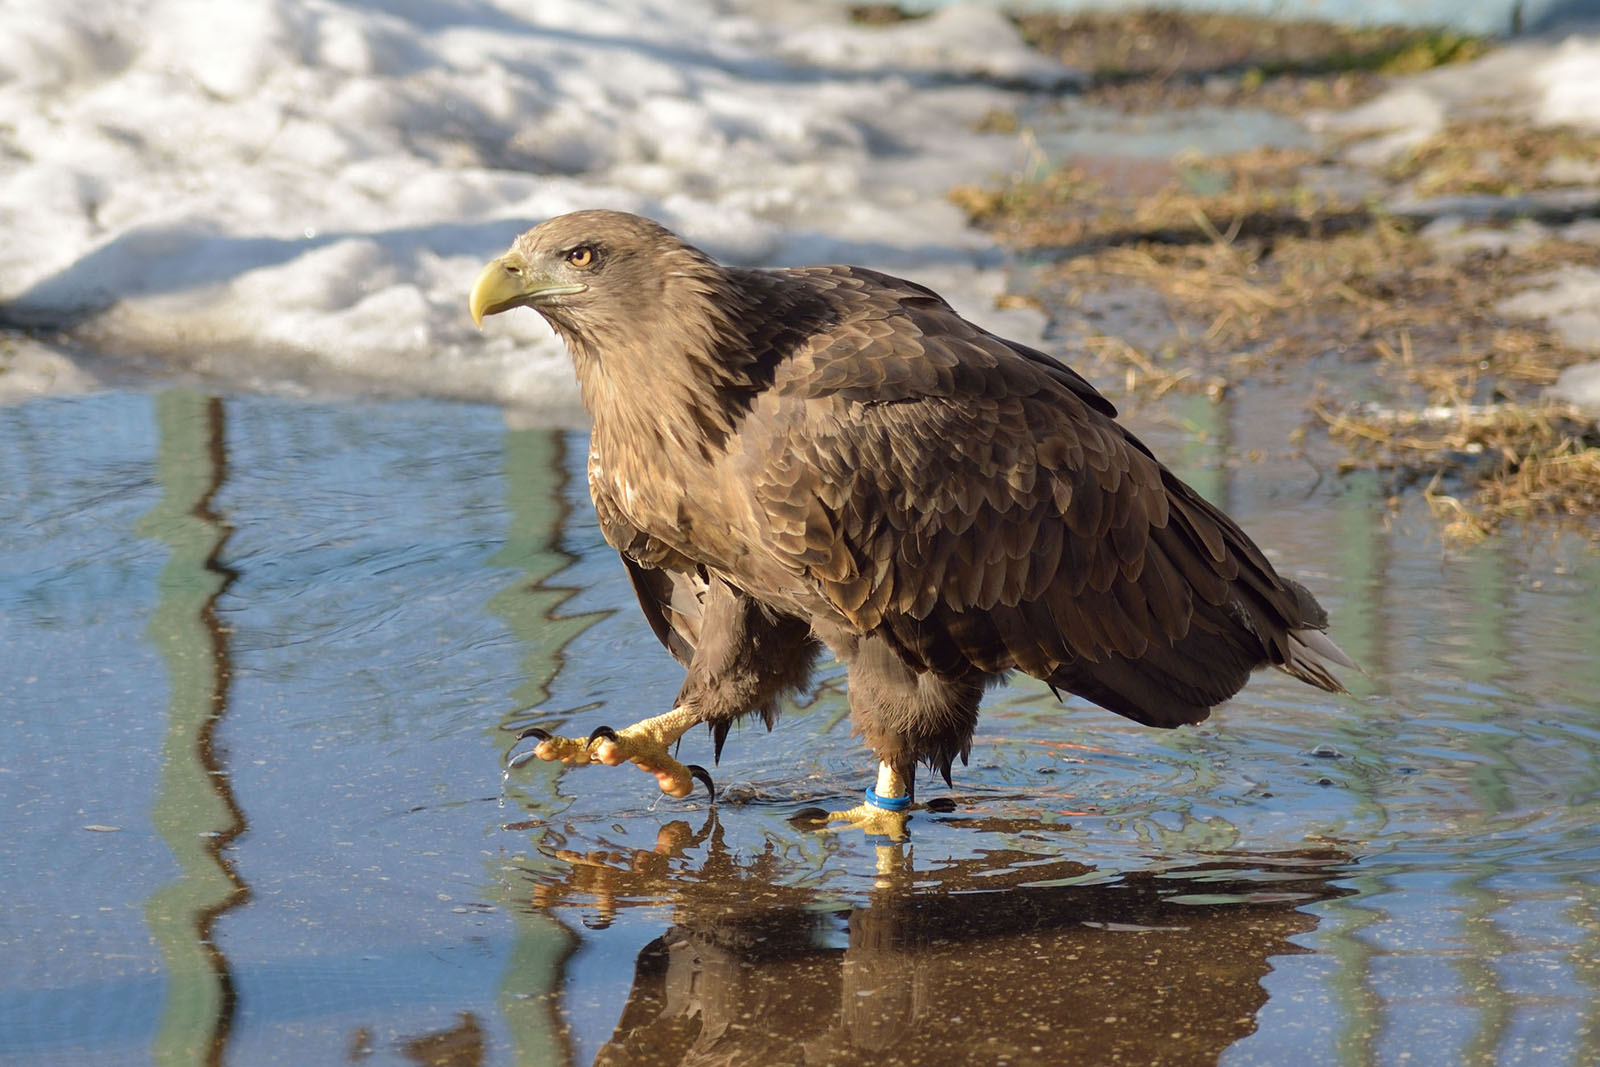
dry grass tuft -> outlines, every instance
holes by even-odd
[[[1486,118],[1455,121],[1389,165],[1386,175],[1394,181],[1410,182],[1423,196],[1482,193],[1511,196],[1538,190],[1594,184],[1600,177],[1600,133],[1564,127],[1540,128],[1502,118]]]
[[[1347,413],[1333,410],[1316,400],[1312,410],[1334,437],[1352,448],[1344,469],[1372,468],[1405,471],[1426,480],[1425,496],[1433,513],[1445,522],[1445,537],[1456,543],[1474,543],[1496,532],[1512,520],[1585,518],[1600,514],[1600,440],[1577,410],[1552,404],[1534,406],[1515,404],[1434,406],[1408,410],[1370,409]],[[1460,483],[1470,494],[1452,495],[1442,488],[1447,480]],[[1600,540],[1600,527],[1590,533]]]

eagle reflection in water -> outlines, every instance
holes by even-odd
[[[680,1064],[1012,1064],[1113,1063],[1212,1064],[1233,1043],[1254,1032],[1272,956],[1309,952],[1291,940],[1318,925],[1305,905],[1351,893],[1336,883],[1353,861],[1329,848],[1269,854],[1218,853],[1177,868],[1115,874],[1065,860],[1002,848],[916,872],[900,846],[881,846],[877,885],[851,908],[813,890],[776,881],[793,862],[770,853],[736,856],[723,845],[714,813],[699,833],[680,821],[665,826],[656,849],[558,852],[564,874],[537,874],[531,906],[567,926],[605,927],[627,901],[671,908],[672,924],[639,952],[630,993],[612,1035],[594,1061],[607,1066]]]

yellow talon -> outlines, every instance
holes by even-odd
[[[687,797],[692,791],[697,770],[712,792],[709,776],[703,769],[684,765],[670,755],[664,742],[646,725],[650,719],[618,732],[602,726],[591,735],[591,757],[602,764],[614,766],[629,762],[654,775],[662,792],[677,798]]]
[[[536,757],[545,761],[558,761],[573,765],[583,765],[589,763],[591,759],[588,742],[572,738],[549,736],[537,745],[533,751]]]
[[[691,712],[680,707],[665,714],[641,721],[618,732],[608,727],[599,727],[586,739],[557,737],[538,727],[524,731],[521,737],[536,737],[539,742],[530,755],[513,758],[510,765],[517,766],[531,757],[578,766],[596,762],[611,766],[631,762],[655,776],[660,789],[669,796],[680,798],[690,795],[695,779],[703,782],[714,801],[716,792],[710,775],[698,765],[684,765],[670,755],[667,746],[677,741],[687,729],[697,721]]]
[[[896,842],[907,838],[906,827],[914,807],[910,802],[910,782],[888,763],[880,761],[876,788],[868,791],[868,801],[847,810],[828,814],[826,822],[845,822],[843,829],[858,829],[868,835],[888,837]]]
[[[827,823],[842,822],[846,824],[838,830],[859,830],[870,836],[883,836],[895,841],[905,840],[908,836],[906,828],[911,816],[911,810],[890,810],[870,804],[864,803],[853,808],[828,814]]]

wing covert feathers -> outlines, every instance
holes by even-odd
[[[967,323],[923,289],[867,272],[834,267],[783,272],[817,286],[840,306],[839,324],[795,352],[778,368],[758,418],[742,424],[743,466],[771,549],[810,582],[855,633],[883,633],[910,665],[951,675],[1019,669],[1146,724],[1167,726],[1199,721],[1242,686],[1255,667],[1273,664],[1324,690],[1342,690],[1330,667],[1352,663],[1323,632],[1327,617],[1305,589],[1282,578],[1239,527],[1170,472],[1112,418],[1115,410],[1081,378],[1048,356],[1001,340]]]

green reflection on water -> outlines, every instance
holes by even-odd
[[[1487,859],[1455,885],[1464,905],[1460,910],[1461,940],[1474,950],[1454,962],[1463,983],[1463,997],[1472,1004],[1478,1024],[1462,1049],[1466,1062],[1491,1062],[1506,1043],[1513,1020],[1513,1000],[1507,994],[1494,962],[1515,949],[1514,941],[1494,917],[1508,901],[1484,884],[1499,868]],[[1469,654],[1461,669],[1466,680],[1492,687],[1501,678],[1507,656],[1513,655],[1510,606],[1515,597],[1501,544],[1475,554],[1466,564],[1466,598],[1471,608],[1465,632],[1469,637]],[[1515,734],[1472,732],[1468,737],[1468,750],[1492,757],[1474,767],[1471,783],[1482,813],[1505,813],[1516,807],[1505,773],[1516,762],[1511,750]],[[1503,717],[1499,705],[1485,703],[1460,714],[1479,722],[1493,722]]]
[[[215,603],[235,578],[217,559],[232,530],[212,509],[211,500],[226,479],[225,410],[220,400],[182,389],[160,393],[155,400],[159,437],[156,477],[163,490],[160,502],[136,524],[135,533],[167,544],[172,556],[158,578],[158,601],[147,630],[167,665],[170,689],[162,775],[151,818],[182,869],[179,878],[151,896],[145,904],[146,921],[166,960],[167,988],[161,1023],[151,1053],[161,1063],[221,1062],[230,1031],[237,997],[229,964],[211,936],[218,916],[248,899],[249,891],[223,852],[246,827],[213,737],[225,713],[231,674],[227,634],[217,619]]]
[[[1372,521],[1382,506],[1380,487],[1374,477],[1360,475],[1346,480],[1347,491],[1339,497],[1334,519],[1340,529],[1338,565],[1343,605],[1338,619],[1340,644],[1377,679],[1389,677],[1387,575],[1393,556],[1383,526]],[[1383,885],[1376,876],[1358,872],[1349,882],[1359,894],[1328,905],[1329,949],[1339,964],[1332,983],[1342,1022],[1333,1039],[1340,1063],[1361,1064],[1375,1062],[1377,1041],[1388,1016],[1373,977],[1375,950],[1365,933],[1384,919],[1382,913],[1362,902]],[[1383,745],[1392,731],[1382,726],[1376,738],[1370,726],[1355,727],[1346,720],[1337,725],[1340,744],[1367,755],[1370,745]],[[1352,784],[1360,797],[1360,810],[1380,830],[1386,821],[1382,802],[1360,779]],[[1346,681],[1359,692],[1363,682],[1353,678]]]
[[[500,616],[525,649],[521,664],[524,680],[512,694],[514,706],[495,730],[503,762],[516,736],[509,728],[519,713],[547,701],[551,683],[564,666],[566,646],[600,618],[594,614],[560,615],[559,610],[578,590],[547,582],[577,558],[561,546],[561,539],[568,513],[565,437],[556,430],[508,430],[505,437],[505,457],[508,527],[505,545],[489,562],[520,571],[518,578],[489,600],[489,609]],[[516,923],[515,937],[500,988],[499,1005],[513,1042],[515,1063],[529,1065],[572,1063],[573,1052],[558,1010],[565,963],[578,944],[575,936],[557,921],[511,896],[512,883],[492,875],[502,906]],[[539,806],[548,813],[559,810],[556,790],[557,766],[538,763],[517,777],[546,792]]]
[[[509,630],[526,648],[522,663],[524,680],[511,694],[515,707],[501,725],[512,723],[516,713],[540,706],[549,696],[551,684],[564,666],[566,646],[601,618],[598,613],[559,615],[560,608],[578,592],[578,588],[551,584],[547,581],[578,558],[560,543],[569,511],[567,502],[566,445],[562,431],[541,429],[508,430],[504,439],[508,522],[505,546],[488,561],[492,565],[516,569],[522,574],[487,602],[490,610],[504,620]],[[555,769],[541,762],[529,771],[546,768],[545,784],[554,798]],[[515,736],[509,730],[498,732],[503,751],[509,751]]]

